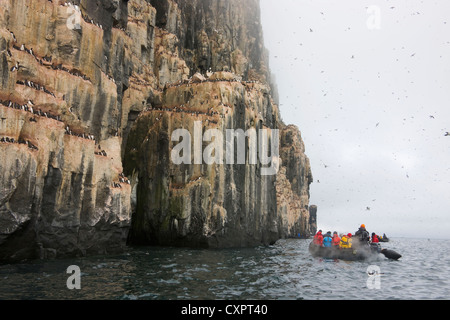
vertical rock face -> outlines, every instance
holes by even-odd
[[[213,247],[245,246],[273,242],[279,238],[310,234],[309,185],[312,179],[309,163],[299,131],[296,127],[284,125],[274,98],[276,94],[270,75],[260,22],[258,1],[180,0],[139,0],[75,1],[70,4],[56,0],[0,0],[0,260],[40,257],[55,257],[114,252],[122,249],[127,243]],[[278,132],[279,156],[271,159],[278,164],[278,174],[262,175],[263,163],[255,163],[247,148],[243,158],[233,155],[235,165],[227,161],[227,132],[231,129],[247,132]],[[197,162],[194,152],[180,164],[173,162],[173,156],[182,141],[173,137],[180,128],[190,133],[192,151],[200,149],[202,154],[219,138],[204,139],[210,132],[221,133],[224,142],[211,153],[219,160],[214,163]],[[247,137],[247,147],[253,145]]]
[[[311,205],[309,209],[310,213],[309,223],[310,227],[310,234],[315,234],[317,231],[317,206],[315,205]]]

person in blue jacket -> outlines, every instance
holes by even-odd
[[[326,247],[331,248],[332,246],[332,240],[331,231],[328,231],[326,235],[324,236],[323,241],[323,247]]]

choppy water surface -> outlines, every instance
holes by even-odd
[[[411,239],[397,238],[388,243],[381,244],[383,248],[391,248],[404,256],[398,261],[391,261],[381,256],[378,261],[361,262],[329,261],[311,257],[308,251],[309,240],[292,239],[279,241],[273,246],[248,249],[200,250],[173,248],[144,248],[132,249],[121,255],[50,261],[36,261],[18,264],[0,265],[0,299],[113,299],[216,300],[244,300],[249,299],[264,300],[309,299],[393,299],[450,299],[450,283],[448,277],[450,273],[449,242],[444,240]],[[65,284],[69,275],[65,272],[69,265],[78,265],[81,270],[81,290],[69,290]],[[370,264],[378,266],[381,272],[379,289],[369,289],[367,285],[367,269]]]

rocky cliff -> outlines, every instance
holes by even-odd
[[[271,243],[280,238],[312,233],[309,211],[309,186],[312,181],[311,171],[299,130],[282,122],[277,104],[275,87],[271,80],[261,27],[258,0],[218,0],[85,0],[69,2],[57,0],[0,0],[0,260],[58,257],[116,252],[131,244],[170,245],[211,247],[245,246]],[[266,131],[279,142],[279,153],[270,160],[277,165],[277,174],[261,175],[263,164],[253,163],[252,152],[230,162],[220,160],[223,155],[217,147],[213,153],[215,163],[195,162],[196,155],[183,154],[185,162],[175,165],[172,155],[179,142],[173,135],[179,129],[204,138],[208,132],[219,132],[225,138],[230,129],[257,133]],[[226,149],[227,141],[210,139],[192,147],[203,152],[213,140]],[[248,136],[246,147],[252,145]]]

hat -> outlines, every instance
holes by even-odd
[[[363,224],[359,227],[364,228],[365,228],[365,225]]]
[[[350,233],[347,234],[348,237],[352,237],[352,234]]]

